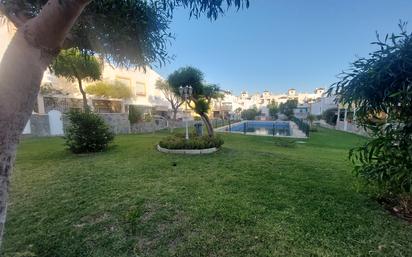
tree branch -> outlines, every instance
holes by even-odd
[[[197,103],[193,100],[189,100],[188,99],[187,104],[190,108],[194,110],[195,108],[195,106],[193,106],[190,104],[192,101],[196,103],[195,104]]]
[[[29,44],[44,51],[48,52],[56,56],[62,46],[72,26],[88,3],[89,3],[93,0],[68,0],[64,1],[56,0],[49,0],[46,5],[44,5],[38,16],[28,21],[24,26],[25,37]]]
[[[17,13],[8,11],[3,1],[0,1],[0,14],[2,14],[11,22],[12,22],[15,27],[18,28],[20,27],[28,21],[31,18],[27,17],[21,13]]]

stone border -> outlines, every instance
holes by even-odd
[[[158,145],[157,146],[157,150],[163,153],[182,154],[189,155],[193,155],[210,154],[218,151],[218,149],[214,147],[215,148],[201,149],[169,149],[163,148]]]

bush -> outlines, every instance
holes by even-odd
[[[106,150],[110,142],[112,142],[114,138],[114,135],[109,129],[102,118],[95,114],[90,112],[84,112],[72,111],[68,113],[68,117],[70,121],[70,125],[66,130],[65,137],[66,143],[65,143],[69,150],[74,153],[81,153],[100,152]]]
[[[138,107],[133,105],[130,105],[129,108],[129,115],[128,117],[131,124],[134,124],[139,122],[143,120],[143,114],[142,110]]]
[[[355,173],[367,180],[365,181],[376,183],[383,191],[396,194],[405,192],[410,193],[412,192],[412,138],[398,130],[392,130],[391,127],[397,125],[389,124],[386,126],[387,134],[384,136],[374,138],[362,146],[351,149],[350,153],[350,157],[355,165]]]
[[[186,141],[184,134],[177,134],[172,136],[167,137],[159,142],[159,146],[163,148],[170,149],[206,149],[215,147],[219,148],[223,145],[224,141],[220,136],[215,136],[211,137],[207,136],[197,136],[193,135]]]
[[[332,108],[323,112],[322,117],[329,125],[335,126],[337,122],[337,117],[336,112],[339,110],[336,108]]]
[[[128,99],[133,97],[133,94],[129,86],[126,85],[118,81],[112,83],[101,81],[100,81],[88,86],[85,90],[88,94],[90,94],[101,97],[111,98],[124,99]]]
[[[398,35],[394,34],[387,35],[383,41],[378,37],[374,43],[378,46],[376,50],[370,54],[368,58],[361,58],[352,63],[350,70],[339,75],[340,81],[336,83],[329,89],[329,93],[339,95],[339,103],[356,109],[356,123],[368,132],[371,136],[370,140],[363,145],[351,150],[350,156],[355,165],[355,172],[368,182],[378,186],[384,192],[397,195],[406,194],[412,195],[412,88],[411,84],[412,76],[412,34],[405,31],[406,23],[399,23],[401,31]]]
[[[297,106],[298,104],[298,100],[294,99],[292,100],[288,100],[284,103],[281,103],[279,106],[279,112],[282,113],[288,117],[288,119],[291,119],[294,115],[294,110]]]
[[[261,112],[256,109],[257,108],[253,108],[251,109],[243,110],[241,113],[241,118],[245,120],[255,120],[257,115],[258,116],[261,115]]]

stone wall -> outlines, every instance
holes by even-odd
[[[130,124],[127,113],[98,113],[99,116],[103,118],[103,119],[110,128],[115,134],[126,134],[130,133]]]
[[[150,133],[171,127],[176,128],[184,128],[186,123],[183,121],[175,121],[177,122],[162,120],[164,119],[156,119],[150,122],[142,122],[131,125],[127,113],[97,113],[106,123],[112,131],[116,134],[143,133]],[[46,136],[50,136],[50,131],[49,116],[46,114],[42,115],[38,114],[32,114],[30,121],[30,126],[31,130],[28,136],[42,137]],[[69,121],[66,114],[65,116],[63,113],[62,117],[63,129],[65,130],[69,125]],[[194,120],[188,122],[189,129],[193,129],[195,123],[199,123],[199,121],[192,121]]]
[[[30,118],[30,128],[31,130],[30,135],[33,136],[40,137],[49,136],[50,134],[49,116],[47,115],[33,114],[32,115]]]
[[[165,120],[161,120],[157,119],[150,122],[142,122],[136,123],[131,125],[131,133],[150,133],[156,131],[162,130],[163,129],[168,128],[169,123]]]

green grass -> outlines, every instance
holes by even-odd
[[[412,226],[390,215],[368,196],[357,191],[357,179],[351,174],[351,165],[347,158],[348,149],[364,140],[358,136],[322,129],[303,144],[288,140],[269,137],[234,135],[224,135],[225,145],[219,153],[203,156],[184,156],[161,154],[153,146],[166,134],[118,136],[112,149],[104,153],[76,156],[65,151],[61,138],[33,139],[24,139],[18,151],[16,168],[12,178],[11,198],[4,245],[5,256],[17,256],[66,257],[97,256],[101,257],[130,256],[412,256]]]

